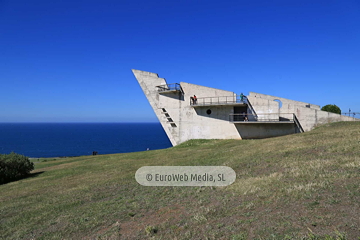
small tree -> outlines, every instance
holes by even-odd
[[[331,112],[334,113],[341,114],[341,109],[337,106],[334,104],[329,104],[324,106],[320,109],[323,111]]]
[[[11,152],[13,153],[7,154],[0,154],[0,184],[1,184],[20,179],[28,175],[34,168],[34,164],[30,161],[28,157],[18,154]]]

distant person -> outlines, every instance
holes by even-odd
[[[242,116],[243,121],[246,121],[247,117],[246,113],[244,112],[243,111]]]
[[[193,96],[194,102],[194,104],[197,104],[197,99],[196,95]]]
[[[244,102],[244,96],[242,92],[240,95],[240,98],[241,102]]]
[[[244,112],[244,121],[248,121],[248,117],[246,112]]]

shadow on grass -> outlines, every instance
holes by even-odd
[[[26,179],[31,178],[37,177],[39,175],[45,172],[46,171],[39,171],[41,172],[31,173],[25,176],[14,179],[4,180],[6,181],[0,182],[0,185],[6,184],[11,182],[15,182],[17,181]]]

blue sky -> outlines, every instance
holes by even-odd
[[[182,81],[247,94],[251,91],[307,102],[318,105],[337,104],[344,112],[349,110],[360,112],[360,4],[358,0],[323,1],[307,0],[262,1],[258,0],[237,1],[185,0],[178,1],[134,0],[85,0],[62,1],[34,0],[0,0],[0,122],[156,122],[157,119],[130,69],[136,69],[158,73],[170,83]]]

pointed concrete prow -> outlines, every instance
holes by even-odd
[[[171,126],[169,126],[165,113],[168,114],[166,109],[162,106],[161,101],[159,101],[160,96],[159,95],[159,90],[158,86],[162,86],[168,84],[164,78],[159,78],[158,74],[139,70],[132,69],[133,73],[144,93],[150,104],[157,117],[168,137],[173,146],[177,145],[174,136]]]

